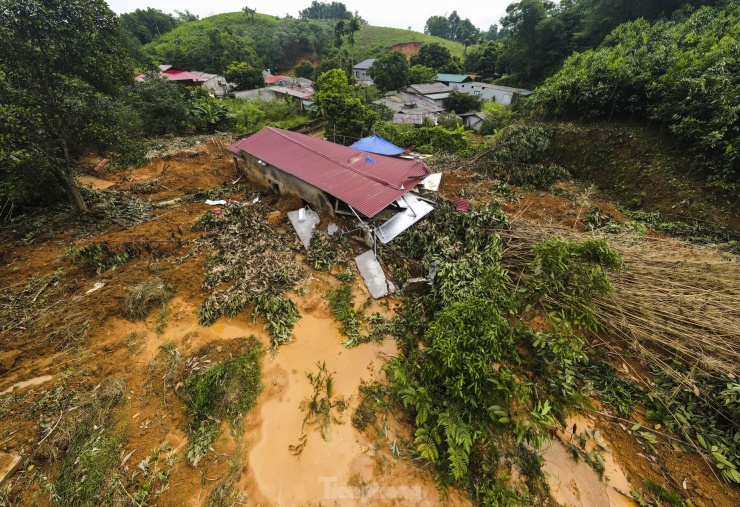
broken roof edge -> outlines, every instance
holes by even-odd
[[[384,209],[398,197],[419,184],[431,171],[422,160],[406,160],[399,165],[403,158],[370,153],[301,134],[271,127],[266,127],[256,133],[241,139],[226,148],[237,157],[248,155],[260,161],[260,165],[269,165],[295,176],[344,203],[355,208],[366,217],[372,218]],[[326,160],[326,164],[346,172],[346,178],[355,179],[353,191],[341,186],[344,178],[328,180],[317,177],[315,173],[302,174],[296,170],[295,160],[286,165],[286,160],[280,158],[283,150],[273,153],[253,149],[260,145],[287,143],[309,153],[314,159],[313,166],[321,165],[320,159]],[[379,165],[374,167],[386,167],[385,176],[377,175],[349,166],[347,161],[362,158],[371,158],[370,154]],[[371,189],[372,198],[358,189],[363,188],[363,179]],[[395,173],[397,177],[391,181],[384,179],[390,177]],[[312,141],[305,144],[300,142],[303,138]],[[251,141],[254,136],[258,137],[255,143]],[[392,172],[388,174],[387,169],[393,167]]]

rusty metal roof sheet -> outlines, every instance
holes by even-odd
[[[227,149],[233,153],[240,155],[245,152],[318,188],[346,203],[368,217],[372,217],[410,190],[431,172],[422,161],[383,156],[354,149],[302,134],[267,126],[250,137],[236,142]]]

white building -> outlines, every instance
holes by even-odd
[[[461,83],[449,83],[449,86],[461,93],[466,93],[477,96],[486,101],[495,101],[500,104],[505,105],[510,105],[518,97],[523,97],[535,93],[530,90],[523,89],[472,81]]]
[[[369,84],[372,84],[372,78],[366,73],[369,69],[376,60],[371,58],[358,63],[353,66],[353,73],[355,78],[357,82],[361,82]]]

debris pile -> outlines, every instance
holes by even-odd
[[[211,292],[197,312],[201,325],[209,325],[223,315],[232,318],[249,305],[255,303],[253,315],[255,320],[260,316],[265,317],[265,327],[270,333],[274,346],[290,340],[293,325],[300,317],[295,304],[282,295],[293,287],[305,275],[295,261],[295,253],[301,246],[294,235],[280,234],[265,218],[272,210],[259,203],[225,205],[219,215],[209,210],[193,225],[192,230],[204,232],[195,241],[195,250],[205,250],[210,252],[202,288]],[[226,288],[220,288],[226,284],[231,284]]]

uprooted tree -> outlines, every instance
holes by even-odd
[[[131,126],[131,117],[120,100],[125,85],[132,83],[133,67],[116,16],[102,0],[0,0],[3,22],[0,26],[0,116],[0,188],[7,199],[19,194],[28,197],[29,191],[20,189],[34,181],[62,188],[78,211],[84,212],[87,208],[75,180],[74,169],[76,157],[88,151],[131,153],[125,146],[129,142],[125,127]],[[34,191],[40,195],[51,193],[52,188],[38,188]]]

